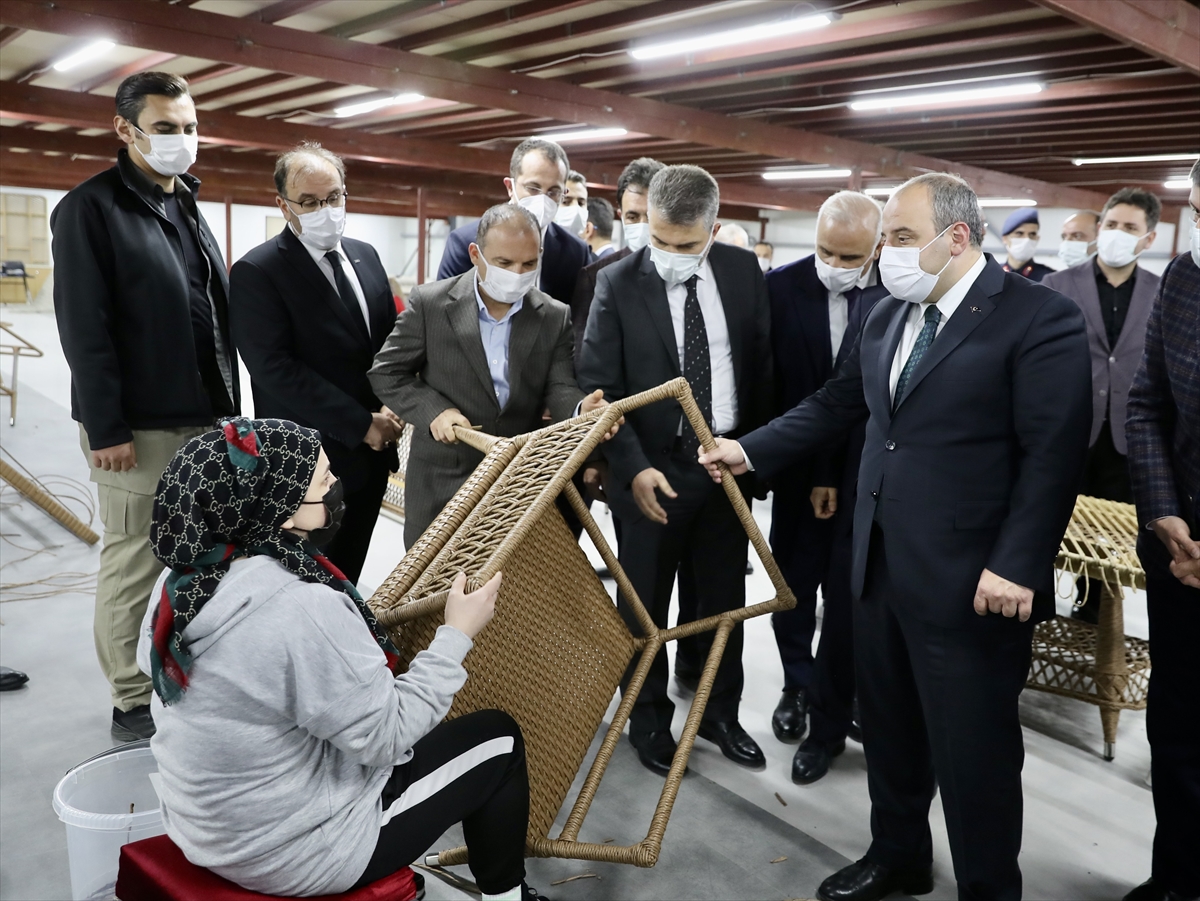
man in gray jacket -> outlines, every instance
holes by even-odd
[[[546,409],[554,422],[569,418],[580,409],[586,413],[604,404],[600,391],[585,399],[575,380],[570,309],[535,287],[539,272],[540,230],[534,216],[519,206],[504,204],[491,207],[479,221],[476,239],[468,248],[473,267],[463,274],[415,288],[368,375],[377,397],[415,428],[406,477],[405,545],[411,547],[483,458],[479,452],[457,441],[453,427],[477,427],[491,435],[512,436],[539,428]]]
[[[1075,301],[1085,315],[1091,360],[1093,413],[1090,443],[1080,494],[1128,503],[1133,503],[1125,437],[1126,402],[1135,374],[1142,359],[1148,318],[1161,278],[1137,264],[1138,257],[1154,243],[1162,206],[1156,195],[1139,188],[1125,188],[1112,195],[1101,212],[1096,255],[1072,267],[1047,275],[1041,282]],[[1073,617],[1094,623],[1098,621],[1102,583],[1081,578],[1078,585],[1086,603],[1073,611]]]

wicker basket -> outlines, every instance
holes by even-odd
[[[626,411],[670,399],[678,400],[705,448],[715,444],[683,378],[615,403],[605,409],[514,438],[497,438],[460,429],[459,438],[486,453],[484,460],[372,597],[370,604],[407,661],[428,645],[441,622],[450,583],[460,570],[468,575],[468,589],[475,589],[500,570],[504,579],[493,622],[482,632],[464,663],[470,678],[455,699],[448,718],[487,708],[504,709],[520,723],[526,741],[531,790],[527,852],[530,856],[573,858],[653,867],[729,632],[739,621],[792,607],[796,604],[733,478],[724,479],[724,487],[776,591],[774,599],[669,629],[656,627],[571,480],[610,428]],[[579,842],[578,834],[654,657],[664,643],[708,630],[716,633],[672,766],[644,840],[628,846]],[[555,505],[559,495],[567,497],[637,617],[640,634],[632,634]],[[634,655],[639,655],[637,668],[558,838],[548,835],[623,676]],[[465,863],[465,847],[437,854],[439,865]]]

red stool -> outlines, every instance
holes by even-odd
[[[124,845],[121,849],[118,876],[115,889],[119,901],[264,901],[278,897],[246,890],[206,869],[190,863],[166,834]],[[418,895],[414,872],[407,866],[394,873],[362,888],[335,895],[314,896],[307,901],[413,901]]]

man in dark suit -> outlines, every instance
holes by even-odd
[[[1075,301],[1082,309],[1087,328],[1091,358],[1093,410],[1090,444],[1080,494],[1128,503],[1133,503],[1125,435],[1126,403],[1135,372],[1142,360],[1148,316],[1159,287],[1160,277],[1137,265],[1137,253],[1153,245],[1161,210],[1159,198],[1140,188],[1124,188],[1109,199],[1101,212],[1101,232],[1112,232],[1104,238],[1104,252],[1073,267],[1047,275],[1041,282]],[[1074,617],[1097,623],[1103,583],[1079,577],[1080,606],[1071,611]]]
[[[1163,273],[1160,291],[1151,311],[1145,336],[1145,353],[1130,391],[1126,424],[1130,467],[1140,529],[1138,553],[1145,571],[1152,660],[1147,726],[1152,755],[1153,794],[1157,823],[1150,880],[1127,894],[1124,901],[1178,901],[1200,898],[1200,857],[1197,853],[1196,830],[1200,817],[1200,723],[1196,715],[1196,699],[1200,694],[1200,672],[1195,665],[1195,648],[1200,635],[1200,408],[1200,206],[1200,164],[1191,168],[1190,215],[1190,252],[1175,257]]]
[[[851,725],[854,688],[851,599],[849,587],[852,513],[863,434],[859,425],[847,442],[814,460],[797,463],[774,479],[771,533],[772,551],[798,602],[794,610],[773,614],[773,624],[784,672],[783,692],[772,718],[772,730],[781,741],[797,742],[804,736],[807,712],[811,712],[811,730],[793,757],[792,776],[797,783],[810,783],[826,775],[832,758],[842,752]],[[840,191],[826,200],[818,211],[815,254],[767,273],[766,283],[770,301],[777,398],[776,415],[782,415],[824,385],[848,357],[869,311],[887,292],[879,282],[876,262],[882,241],[881,207],[862,192]],[[816,669],[812,651],[818,585],[825,603]]]
[[[452,428],[477,426],[490,435],[513,436],[542,427],[542,412],[548,408],[555,422],[605,405],[598,393],[586,399],[575,380],[569,308],[533,287],[537,278],[539,230],[536,218],[518,206],[503,203],[488,210],[478,223],[477,240],[469,246],[473,266],[468,273],[412,289],[407,305],[370,371],[370,381],[378,395],[415,427],[406,476],[405,544],[410,548],[480,462],[482,454],[457,440]]]
[[[824,880],[817,893],[825,901],[873,901],[897,890],[916,895],[932,890],[929,805],[940,787],[960,899],[1020,899],[1023,748],[1017,703],[1029,670],[1033,625],[1054,615],[1054,560],[1076,496],[1090,425],[1090,377],[1084,317],[1070,299],[1004,270],[979,251],[984,231],[977,198],[966,181],[937,172],[912,179],[893,194],[885,209],[880,275],[891,296],[878,303],[865,323],[860,342],[834,379],[794,409],[738,442],[727,440],[701,459],[718,479],[717,461],[768,477],[844,436],[867,417],[855,515],[852,579],[856,673],[872,810],[872,843],[864,858]]]
[[[578,236],[554,221],[565,190],[567,177],[570,170],[566,154],[557,143],[537,138],[530,138],[520,143],[512,153],[509,176],[503,180],[511,202],[528,210],[534,215],[542,231],[539,287],[543,293],[565,304],[570,304],[578,273],[589,261],[588,247]],[[478,224],[478,219],[454,230],[448,237],[436,277],[442,281],[473,269],[469,246],[476,241]]]
[[[616,252],[612,242],[614,211],[612,205],[605,198],[593,197],[588,199],[586,224],[580,235],[588,245],[594,262]]]
[[[402,427],[395,415],[378,401],[366,376],[373,359],[390,331],[396,315],[387,275],[373,246],[342,236],[345,218],[345,175],[341,159],[316,143],[306,143],[278,157],[274,174],[278,205],[288,224],[276,237],[250,251],[232,267],[230,309],[235,342],[251,375],[256,416],[291,420],[319,430],[333,471],[343,486],[345,511],[341,524],[326,552],[351,583],[356,583],[361,573],[390,473],[397,466],[395,444]]]
[[[648,198],[650,246],[600,271],[579,365],[580,383],[584,390],[600,389],[609,400],[641,392],[683,375],[715,434],[738,435],[768,419],[772,389],[768,299],[753,253],[714,242],[719,196],[717,184],[705,170],[691,166],[664,167],[652,178]],[[727,496],[694,464],[698,439],[676,403],[664,402],[632,412],[626,425],[604,449],[609,467],[608,500],[622,527],[620,561],[655,623],[666,626],[674,580],[690,576],[695,587],[697,613],[701,618],[744,605],[748,542]],[[742,632],[740,626],[731,633],[700,728],[700,736],[717,743],[727,757],[745,766],[764,766],[762,751],[737,721],[742,684]],[[676,746],[670,732],[674,706],[667,694],[667,658],[665,650],[656,657],[630,717],[630,737],[644,765],[660,774],[668,771]],[[636,629],[636,622],[622,598],[618,601],[624,616]]]

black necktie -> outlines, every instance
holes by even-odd
[[[711,361],[708,338],[704,319],[697,296],[697,276],[694,275],[685,282],[686,296],[684,315],[684,359],[683,374],[690,386],[693,396],[705,421],[712,427],[712,400]],[[684,453],[690,457],[695,455],[699,446],[699,440],[689,421],[684,419],[682,431],[682,445]]]
[[[361,329],[360,334],[364,336],[369,340],[370,336],[362,308],[359,303],[356,295],[341,265],[341,257],[337,250],[330,250],[325,255],[325,259],[331,264],[337,293],[343,305],[350,314],[352,319]]]
[[[862,292],[860,288],[855,287],[844,293],[847,303],[847,325],[835,359],[834,372],[838,370],[852,349],[860,331],[862,322],[860,301]]]

